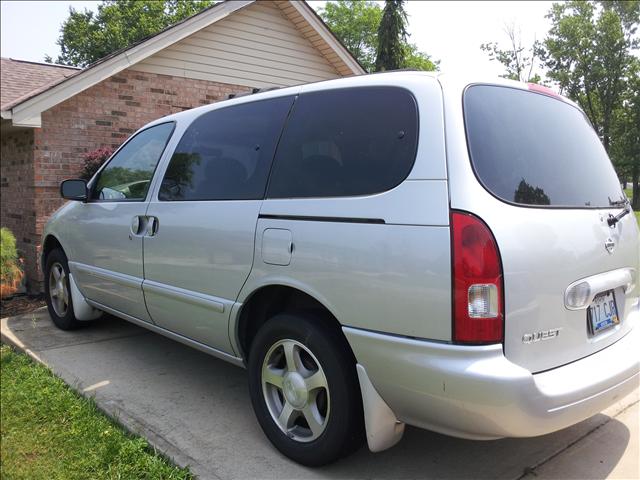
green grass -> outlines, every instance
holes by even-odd
[[[633,194],[631,189],[626,189],[625,192],[628,198],[632,200]],[[640,211],[636,211],[635,214],[639,224],[640,224]]]
[[[66,479],[192,479],[189,471],[174,466],[165,458],[153,451],[144,439],[130,434],[99,411],[94,402],[77,394],[45,367],[4,345],[0,349],[1,386],[0,393],[1,410],[0,419],[0,466],[2,479]]]

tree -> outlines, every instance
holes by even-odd
[[[523,178],[515,191],[514,200],[517,203],[529,205],[550,205],[551,203],[549,196],[541,188],[530,185]]]
[[[503,50],[499,47],[498,42],[484,43],[479,47],[488,54],[490,60],[499,62],[505,67],[506,73],[501,77],[523,82],[527,82],[540,83],[541,78],[534,70],[540,49],[538,42],[534,40],[532,45],[528,48],[523,47],[520,29],[516,29],[515,24],[508,24],[503,28],[509,40],[509,47]]]
[[[633,202],[637,209],[639,203],[638,186],[638,132],[640,124],[637,114],[637,96],[638,60],[634,54],[640,45],[640,40],[636,34],[640,21],[640,1],[634,0],[598,2],[573,1],[553,4],[547,17],[551,19],[552,26],[544,42],[542,57],[548,70],[547,76],[558,83],[561,91],[579,104],[585,112],[599,135],[620,176],[630,175],[633,183]]]
[[[640,84],[640,61],[636,60],[633,66],[633,71],[630,77],[627,89],[624,94],[621,108],[616,109],[613,121],[612,135],[611,154],[620,177],[626,180],[631,179],[633,186],[632,201],[634,209],[640,209]]]
[[[542,58],[548,70],[547,76],[558,83],[561,93],[565,94],[578,103],[582,107],[600,136],[607,152],[611,144],[611,128],[616,108],[620,108],[623,95],[629,78],[634,57],[632,51],[638,48],[638,39],[635,34],[639,21],[639,1],[622,2],[618,1],[604,2],[600,6],[595,2],[571,1],[564,3],[554,3],[547,17],[551,19],[552,27],[543,43]]]
[[[318,13],[328,26],[360,63],[368,73],[375,71],[375,64],[378,47],[378,31],[383,15],[383,9],[375,2],[367,0],[338,0],[327,2],[324,8],[320,8]],[[431,71],[438,69],[438,61],[433,60],[429,55],[418,50],[416,45],[403,41],[403,58],[400,68],[406,68]]]
[[[396,70],[403,67],[402,66],[406,51],[405,48],[407,36],[406,26],[407,22],[407,15],[404,9],[404,0],[385,0],[385,5],[381,21],[378,30],[378,44],[376,61],[375,66],[376,71]]]
[[[81,12],[69,7],[69,16],[64,22],[60,30],[61,34],[56,43],[60,46],[61,52],[55,63],[79,66],[85,66],[98,60],[117,50],[127,47],[176,23],[202,10],[212,4],[212,0],[105,0],[98,7],[97,13],[85,9]],[[51,62],[52,58],[47,55],[44,61]]]
[[[439,67],[439,60],[434,60],[427,54],[418,50],[418,47],[414,44],[407,43],[404,48],[404,58],[401,65],[401,68],[426,71],[437,71]]]
[[[333,2],[327,2],[324,8],[319,11],[321,17],[333,32],[342,42],[367,72],[374,71],[377,45],[377,32],[382,16],[382,10],[375,2],[366,0],[341,0]]]

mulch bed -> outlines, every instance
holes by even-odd
[[[13,295],[15,296],[0,300],[0,317],[2,318],[20,315],[27,313],[46,305],[44,298],[44,295]]]

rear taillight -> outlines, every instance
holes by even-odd
[[[503,342],[504,306],[503,275],[499,251],[493,235],[487,226],[478,218],[468,213],[460,212],[452,212],[451,222],[452,234],[453,294],[453,338],[455,342],[480,344]]]

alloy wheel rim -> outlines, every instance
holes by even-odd
[[[60,317],[65,317],[67,313],[69,305],[69,295],[67,285],[67,280],[65,271],[63,267],[59,262],[55,262],[50,268],[49,279],[49,294],[52,306],[56,314]]]
[[[299,442],[311,442],[320,437],[326,428],[330,412],[330,397],[327,379],[320,363],[310,350],[300,342],[289,339],[283,339],[275,343],[266,354],[263,364],[261,375],[263,395],[271,417],[282,432],[292,439]]]

